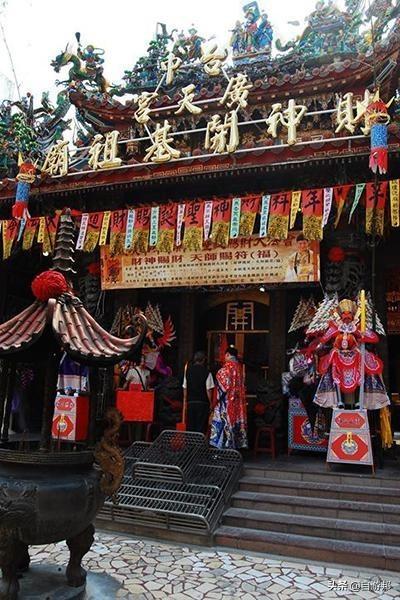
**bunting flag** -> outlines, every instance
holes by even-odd
[[[89,219],[89,215],[88,213],[84,213],[81,218],[80,227],[76,244],[76,249],[79,250],[83,250]]]
[[[19,227],[19,220],[14,218],[10,220],[4,220],[2,223],[2,229],[3,251],[3,260],[8,259],[11,255],[12,247],[15,240],[17,236]]]
[[[97,212],[95,213],[90,213],[88,221],[87,226],[86,234],[83,246],[83,251],[88,253],[93,252],[96,248],[98,244],[100,236],[102,226],[103,216],[103,212]]]
[[[177,218],[176,233],[176,237],[175,242],[177,247],[181,246],[182,240],[182,229],[184,221],[186,206],[185,204],[179,204],[177,208]]]
[[[268,236],[274,239],[286,239],[288,235],[291,192],[283,192],[271,195],[268,228]]]
[[[136,214],[135,209],[129,209],[128,211],[127,218],[127,222],[125,240],[125,250],[129,251],[131,248],[133,242],[133,238],[135,221]]]
[[[302,197],[303,229],[304,238],[311,241],[316,240],[321,240],[323,237],[323,212],[324,204],[323,206],[324,190],[322,189],[312,189],[303,192]]]
[[[157,248],[158,251],[168,253],[172,252],[174,248],[175,234],[175,228],[177,221],[177,204],[167,204],[160,207],[159,218],[159,226]]]
[[[390,203],[391,225],[394,227],[400,227],[399,202],[399,183],[400,183],[398,179],[390,181]]]
[[[105,211],[103,215],[101,231],[100,234],[99,245],[102,246],[106,245],[107,241],[108,232],[111,218],[111,211]]]
[[[185,226],[184,232],[183,243],[183,248],[193,251],[198,251],[202,249],[203,245],[203,231],[204,209],[204,203],[200,201],[187,203],[185,210],[184,222]]]
[[[241,203],[240,226],[239,233],[240,237],[250,237],[253,233],[256,217],[260,209],[260,200],[259,196],[251,196],[246,198],[242,198]]]
[[[36,217],[27,219],[24,230],[22,241],[22,250],[29,250],[32,248],[37,229],[39,225],[40,217]]]
[[[211,231],[212,216],[213,210],[213,202],[211,201],[206,201],[204,205],[203,229],[204,233],[204,240],[206,241],[209,239]]]
[[[27,218],[23,217],[20,220],[19,230],[18,231],[17,242],[19,242],[22,238],[26,223],[28,216]]]
[[[112,211],[111,215],[110,228],[110,255],[123,254],[125,249],[126,221],[127,223],[127,210],[119,210],[115,211]]]
[[[133,235],[132,250],[138,253],[145,253],[148,251],[149,243],[149,233],[151,213],[151,207],[142,207],[136,209],[135,226]]]
[[[377,235],[382,236],[384,231],[384,219],[385,207],[387,195],[388,181],[382,181],[377,184],[377,188],[374,183],[366,183],[366,217],[365,230],[367,234]]]
[[[43,243],[44,238],[45,224],[45,217],[40,217],[39,220],[39,228],[37,238],[37,242],[39,243]]]
[[[150,226],[149,245],[152,247],[156,246],[158,241],[159,214],[160,206],[155,206],[151,207],[150,222]]]
[[[55,244],[55,240],[59,221],[59,214],[57,214],[52,217],[50,216],[46,217],[45,222],[45,226],[43,239],[42,248],[43,253],[49,254],[53,254]]]
[[[323,226],[327,225],[330,214],[332,205],[333,193],[333,188],[331,187],[326,187],[328,188],[324,188],[323,210]]]
[[[230,226],[230,219],[232,200],[229,198],[220,200],[214,202],[213,211],[213,219],[211,235],[211,240],[216,246],[223,247],[227,247],[229,242]]]
[[[297,215],[300,209],[301,196],[302,192],[300,191],[293,191],[291,195],[291,199],[290,218],[289,228],[291,229],[294,227]]]
[[[267,236],[269,216],[271,195],[263,195],[261,204],[260,223],[260,228],[259,237],[262,238]]]
[[[351,209],[350,210],[348,223],[350,224],[351,220],[356,209],[359,203],[361,197],[365,188],[365,183],[360,183],[362,184],[357,184],[355,189],[355,193]]]
[[[350,190],[354,186],[350,185],[344,185],[342,186],[338,186],[333,189],[333,196],[336,207],[336,214],[334,224],[334,229],[338,226],[344,206]]]
[[[240,229],[241,205],[241,198],[233,198],[232,201],[231,211],[230,232],[230,238],[233,239],[238,238]]]

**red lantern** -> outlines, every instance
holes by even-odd
[[[328,258],[330,262],[336,263],[340,263],[344,261],[345,257],[345,252],[342,247],[335,246],[330,249],[328,253]]]

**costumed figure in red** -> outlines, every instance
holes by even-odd
[[[222,449],[234,449],[247,448],[247,423],[245,389],[243,375],[243,368],[237,357],[238,353],[236,348],[229,346],[225,354],[225,363],[216,374],[217,394],[217,398],[212,415],[210,439],[209,441],[212,446]]]
[[[145,315],[148,321],[148,330],[145,339],[142,351],[145,358],[145,364],[151,373],[151,386],[157,385],[161,380],[172,375],[172,371],[163,358],[162,351],[165,347],[170,346],[172,342],[176,339],[176,335],[173,323],[170,316],[163,321],[161,315],[159,305],[153,306],[148,302],[145,312]]]
[[[380,341],[378,335],[368,327],[363,334],[360,330],[360,312],[356,302],[347,299],[341,301],[333,312],[325,330],[320,330],[307,349],[308,352],[312,351],[318,356],[317,365],[317,370],[321,378],[313,401],[320,406],[327,408],[334,408],[342,406],[347,399],[351,403],[354,399],[354,394],[360,387],[362,379],[362,365],[361,344],[376,344]],[[365,350],[365,376],[363,408],[370,409],[380,409],[390,403],[382,378],[383,364],[373,351]]]

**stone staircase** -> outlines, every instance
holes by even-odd
[[[266,461],[262,463],[246,464],[238,489],[232,497],[231,506],[225,510],[221,526],[215,531],[214,540],[216,545],[313,560],[400,571],[400,465],[386,475],[384,469],[375,477],[347,472],[334,466],[335,472],[329,472],[321,461],[317,464],[302,464],[301,469],[296,469],[296,464]]]

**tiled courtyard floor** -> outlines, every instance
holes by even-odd
[[[137,600],[200,600],[204,599],[215,600],[233,599],[242,600],[298,600],[338,598],[391,600],[400,598],[400,577],[391,573],[360,570],[356,568],[347,569],[335,566],[331,567],[253,554],[245,554],[222,550],[175,545],[139,539],[129,536],[97,532],[95,542],[83,562],[84,567],[95,572],[105,572],[120,581],[122,585],[116,597]],[[40,547],[31,547],[30,552],[33,563],[45,562],[65,566],[68,559],[68,551],[64,542]]]

